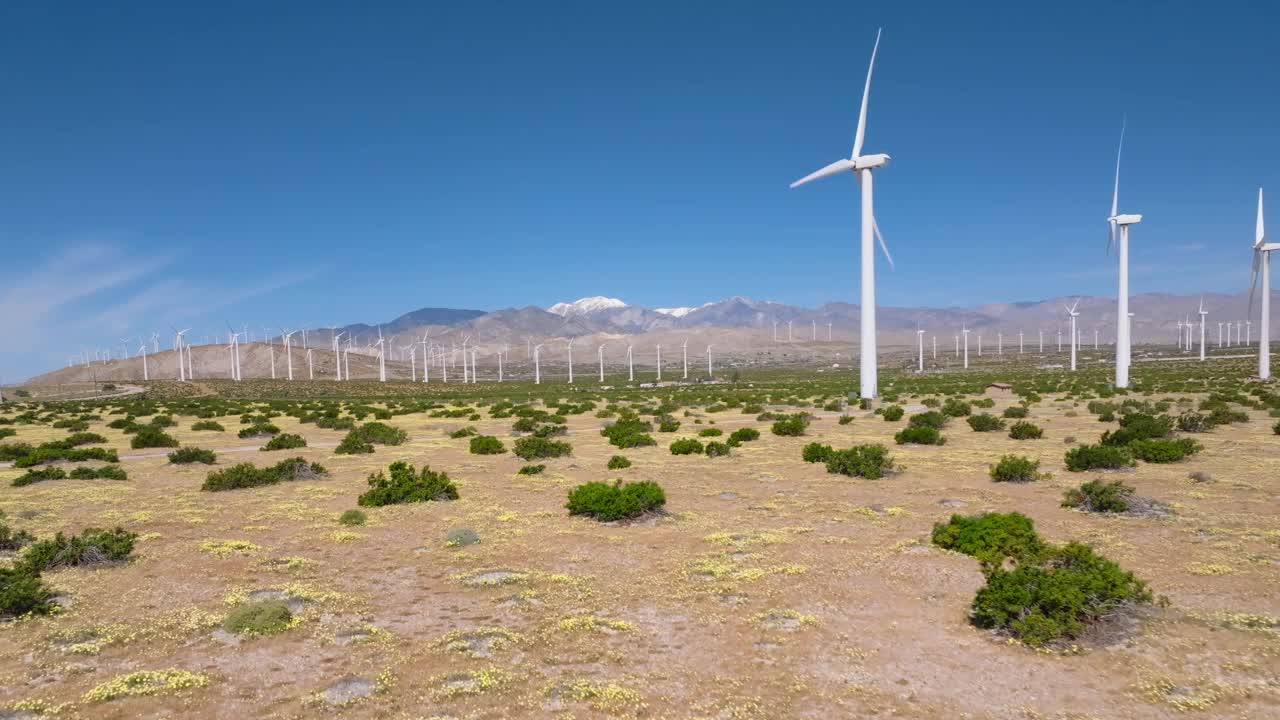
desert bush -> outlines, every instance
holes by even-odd
[[[1012,570],[996,568],[988,575],[986,586],[979,590],[972,604],[972,621],[979,627],[1005,631],[1029,645],[1039,646],[1061,638],[1071,639],[1079,636],[1088,624],[1125,605],[1151,602],[1151,595],[1146,584],[1108,559],[1098,555],[1087,545],[1070,543],[1061,548],[1054,549],[1042,564],[1020,564]]]
[[[802,450],[802,459],[806,462],[812,463],[819,462],[825,463],[830,457],[833,452],[832,446],[822,444],[817,442],[810,442]]]
[[[81,466],[74,468],[68,473],[67,478],[72,479],[86,480],[97,479],[118,480],[120,481],[127,480],[127,472],[115,464],[94,467],[90,466]]]
[[[1136,440],[1128,444],[1128,448],[1136,458],[1152,463],[1169,463],[1176,462],[1200,451],[1203,447],[1196,441],[1189,438],[1173,438],[1171,439],[1158,439]]]
[[[993,481],[1000,482],[1028,482],[1036,480],[1041,477],[1039,470],[1040,462],[1026,457],[1011,455],[1005,455],[994,465],[990,466],[989,473]]]
[[[886,447],[878,444],[865,444],[846,449],[832,451],[825,461],[826,468],[829,473],[872,479],[879,479],[895,467]]]
[[[112,530],[96,528],[87,528],[78,535],[67,536],[59,531],[54,538],[33,542],[23,553],[15,568],[38,574],[48,569],[63,567],[81,566],[123,561],[132,553],[138,536],[117,526]]]
[[[1009,419],[1025,419],[1029,413],[1028,408],[1024,406],[1019,405],[1006,408],[1002,413],[1002,417]]]
[[[71,462],[78,462],[94,460],[116,463],[119,459],[116,450],[98,447],[80,448],[64,448],[57,441],[50,443],[45,443],[35,449],[30,453],[14,461],[14,466],[18,468],[26,468],[59,460]]]
[[[260,449],[263,451],[270,451],[301,448],[306,446],[306,440],[298,434],[283,433],[274,436]]]
[[[1109,513],[1122,513],[1129,509],[1134,488],[1118,480],[1108,482],[1096,479],[1064,492],[1063,506],[1092,512]]]
[[[388,469],[389,475],[379,471],[369,476],[368,482],[370,489],[358,497],[358,504],[362,506],[375,507],[403,503],[449,500],[455,500],[459,497],[457,488],[445,473],[432,471],[425,464],[419,473],[414,466],[402,461],[398,461],[391,464]]]
[[[991,432],[1004,429],[1005,425],[1004,421],[992,415],[985,413],[969,416],[966,421],[975,432]]]
[[[140,427],[130,442],[133,449],[178,447],[179,443],[177,439],[169,435],[157,427],[148,425]]]
[[[506,448],[503,442],[496,437],[480,435],[472,438],[469,442],[469,451],[471,454],[486,455],[491,455],[506,453]]]
[[[274,435],[280,432],[280,428],[272,423],[264,421],[252,424],[238,431],[238,437],[242,439],[247,439],[265,436]]]
[[[397,446],[407,441],[408,435],[404,430],[379,422],[374,421],[362,424],[353,430],[368,443]]]
[[[1277,422],[1276,424],[1272,426],[1273,432],[1274,434],[1279,435],[1280,435],[1280,422]]]
[[[99,444],[107,442],[107,438],[97,433],[91,432],[75,432],[68,436],[64,441],[68,447],[76,447],[91,444]]]
[[[172,464],[189,464],[193,463],[214,464],[216,461],[216,453],[211,450],[189,446],[180,448],[172,452],[168,456],[168,461]]]
[[[611,484],[600,482],[592,482],[581,485],[570,491],[566,507],[571,515],[584,515],[600,521],[613,521],[633,518],[662,509],[665,504],[665,495],[661,487],[655,482],[645,481],[624,484],[619,480]]]
[[[955,398],[948,398],[943,404],[941,408],[941,413],[946,416],[951,417],[961,417],[971,415],[972,407],[968,402]]]
[[[194,431],[212,431],[221,432],[225,431],[225,427],[217,421],[211,420],[200,420],[192,424],[191,429]]]
[[[1098,469],[1117,469],[1134,465],[1132,455],[1128,449],[1123,447],[1097,444],[1099,445],[1082,445],[1067,451],[1064,460],[1066,466],[1069,471],[1076,472]]]
[[[318,428],[340,430],[353,430],[356,426],[356,422],[354,418],[348,417],[334,417],[322,416],[316,420],[315,424]]]
[[[58,605],[54,602],[54,594],[43,582],[38,574],[28,572],[19,568],[0,567],[0,618],[14,618],[30,615],[43,615],[55,612]]]
[[[700,430],[698,434],[701,437],[718,437],[723,435],[723,431],[718,428],[705,428]]]
[[[843,415],[838,418],[838,424],[842,426],[849,424],[854,420],[853,416],[847,415]]]
[[[781,436],[803,436],[808,424],[808,418],[802,412],[776,420],[772,425],[771,430],[773,434]]]
[[[317,463],[309,463],[300,457],[294,457],[265,468],[258,468],[250,463],[241,463],[222,470],[211,472],[202,485],[201,490],[208,491],[222,491],[270,485],[285,481],[312,479],[328,475],[327,469]]]
[[[287,603],[281,600],[263,600],[245,604],[233,610],[223,622],[223,629],[231,633],[253,637],[277,634],[291,627],[293,620],[293,614]]]
[[[520,438],[516,440],[513,451],[516,456],[525,460],[552,458],[571,455],[572,449],[570,443],[550,440],[540,437],[530,436]]]
[[[32,445],[22,442],[14,442],[8,443],[0,444],[0,461],[16,461],[33,453],[35,449]]]
[[[939,431],[933,427],[923,426],[908,426],[894,435],[895,443],[903,444],[943,445],[946,441]]]
[[[545,469],[545,464],[529,464],[521,467],[517,472],[520,475],[529,476],[541,474]]]
[[[1192,433],[1207,432],[1211,430],[1213,426],[1208,416],[1192,411],[1185,411],[1179,415],[1176,422],[1178,430]]]
[[[1045,554],[1047,547],[1037,534],[1031,519],[1020,513],[986,513],[972,516],[952,515],[947,523],[934,524],[931,540],[933,544],[944,549],[960,552],[978,559],[986,569],[999,567],[1008,559],[1024,562],[1037,560]]]
[[[1237,423],[1243,423],[1248,421],[1248,414],[1240,410],[1233,410],[1225,406],[1213,408],[1209,416],[1209,421],[1214,425],[1221,425]]]
[[[1032,423],[1025,421],[1019,421],[1011,424],[1008,436],[1013,439],[1023,440],[1026,439],[1040,439],[1043,435],[1043,429]]]
[[[18,487],[30,485],[39,482],[51,480],[66,479],[67,477],[66,471],[62,467],[52,466],[29,470],[11,482],[11,486]]]
[[[730,446],[726,443],[713,441],[706,444],[704,449],[705,453],[708,457],[718,457],[730,455]]]
[[[1143,440],[1169,437],[1173,431],[1175,421],[1167,416],[1161,415],[1153,415],[1146,413],[1135,412],[1120,416],[1119,422],[1120,427],[1113,431],[1104,432],[1101,439],[1101,444],[1114,446],[1127,445],[1137,440]]]
[[[668,415],[657,418],[658,424],[658,431],[670,433],[678,431],[682,423],[677,419]]]
[[[632,463],[625,456],[617,455],[613,455],[608,462],[607,469],[612,470],[623,469],[631,467]]]
[[[452,439],[460,439],[466,437],[474,436],[478,434],[478,431],[473,426],[468,426],[449,433],[449,437]]]
[[[354,430],[351,430],[344,438],[334,450],[335,454],[341,455],[348,454],[366,454],[373,453],[374,449],[373,445],[364,439]]]
[[[6,427],[0,427],[0,439],[11,437],[16,435],[16,430]]]
[[[757,440],[760,436],[759,431],[754,428],[744,427],[733,431],[730,435],[728,440],[728,444],[735,447],[745,442]]]
[[[692,438],[681,438],[672,442],[669,447],[671,454],[676,455],[681,455],[700,454],[704,452],[704,447],[702,443],[696,439]]]
[[[905,412],[904,408],[898,405],[889,405],[884,408],[881,414],[884,420],[891,422],[900,420],[903,416]]]
[[[940,431],[945,425],[948,417],[937,411],[926,411],[928,412],[919,413],[912,415],[908,420],[908,425],[912,427],[929,427]]]
[[[5,520],[3,512],[0,512],[0,551],[16,551],[35,540],[34,536],[23,530],[15,531],[10,528]]]
[[[367,516],[363,511],[356,509],[350,509],[345,511],[339,516],[338,521],[341,525],[348,526],[362,526],[366,524],[367,520]]]

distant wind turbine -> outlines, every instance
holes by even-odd
[[[1065,306],[1070,319],[1071,331],[1071,342],[1070,369],[1074,372],[1077,368],[1077,318],[1079,314],[1077,310],[1080,299],[1079,298],[1070,306]]]
[[[1204,307],[1203,296],[1201,296],[1198,313],[1200,317],[1200,361],[1204,362],[1206,358],[1205,335],[1205,316],[1208,314]]]
[[[1118,147],[1111,213],[1108,219],[1110,228],[1108,246],[1108,253],[1113,245],[1117,245],[1119,267],[1118,294],[1118,313],[1115,371],[1115,388],[1129,388],[1130,344],[1129,301],[1129,226],[1139,223],[1143,216],[1139,214],[1118,214],[1118,193],[1121,153],[1125,128],[1122,122],[1122,130]]]
[[[1251,285],[1249,313],[1251,317],[1254,291],[1257,285],[1258,276],[1261,275],[1262,281],[1260,328],[1258,370],[1259,378],[1265,380],[1270,378],[1270,253],[1280,248],[1280,243],[1269,243],[1265,234],[1263,208],[1263,192],[1260,187],[1258,197],[1258,204]]]

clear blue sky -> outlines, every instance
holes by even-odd
[[[1280,4],[1253,2],[645,2],[283,3],[5,3],[0,12],[0,370],[7,379],[45,369],[73,351],[177,324],[211,332],[223,322],[295,326],[381,320],[423,305],[492,309],[607,294],[645,305],[693,304],[737,294],[808,305],[857,298],[857,194],[851,176],[788,191],[787,183],[849,152],[868,55],[878,25],[885,28],[872,94],[866,152],[889,152],[894,162],[877,176],[877,216],[897,261],[896,273],[880,265],[879,298],[888,305],[972,304],[1078,293],[1114,294],[1114,260],[1104,254],[1112,165],[1122,112],[1129,118],[1121,209],[1146,215],[1134,233],[1134,291],[1240,291],[1246,284],[1257,186],[1269,186],[1274,226],[1280,228]]]

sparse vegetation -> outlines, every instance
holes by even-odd
[[[324,467],[316,463],[307,463],[302,457],[295,457],[265,468],[259,468],[250,463],[241,463],[222,470],[211,472],[200,488],[205,491],[221,491],[263,486],[276,484],[283,481],[314,479],[327,476],[328,472]]]
[[[1043,437],[1043,430],[1038,426],[1032,423],[1025,421],[1018,421],[1011,425],[1009,431],[1009,437],[1016,440],[1039,439]]]
[[[1133,456],[1127,448],[1122,447],[1098,444],[1099,445],[1082,445],[1067,451],[1064,459],[1067,469],[1073,472],[1101,469],[1118,469],[1134,465]]]
[[[996,464],[990,467],[989,474],[993,481],[1000,482],[1031,482],[1041,478],[1041,473],[1039,472],[1040,462],[1026,457],[1013,455],[1003,455]]]
[[[456,500],[459,496],[457,488],[445,473],[432,471],[429,467],[424,465],[420,473],[414,466],[403,461],[398,461],[391,464],[386,474],[380,470],[371,475],[368,480],[369,489],[358,498],[358,505],[369,507],[377,507],[392,504],[449,500]]]
[[[611,470],[615,470],[629,468],[632,464],[629,459],[624,456],[618,455],[613,455],[608,462],[607,469]]]
[[[1128,511],[1134,489],[1119,480],[1108,482],[1101,480],[1093,480],[1065,492],[1062,506],[1093,512],[1108,513],[1122,513]]]
[[[304,438],[299,435],[290,433],[282,433],[274,436],[260,449],[263,451],[270,451],[292,449],[306,447],[306,442]]]
[[[484,455],[489,455],[502,454],[506,452],[506,448],[502,441],[493,436],[480,435],[471,438],[469,442],[469,451],[471,454]]]
[[[545,459],[572,455],[572,448],[569,443],[561,441],[554,441],[535,436],[518,438],[515,443],[513,452],[518,457],[525,460]]]
[[[613,483],[593,482],[578,486],[570,491],[566,507],[571,515],[584,515],[602,521],[612,521],[635,518],[661,509],[666,501],[664,492],[657,483],[646,481],[624,484],[619,480]]]
[[[946,441],[939,431],[932,427],[921,425],[909,426],[894,435],[895,441],[900,444],[943,445]]]
[[[168,454],[168,461],[172,464],[190,464],[194,463],[213,464],[216,462],[216,454],[210,450],[189,446],[178,449]]]

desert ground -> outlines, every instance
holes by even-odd
[[[193,416],[176,412],[171,433],[183,444],[217,451],[217,465],[171,465],[164,449],[133,450],[126,434],[107,427],[113,400],[103,401],[88,429],[107,437],[128,475],[127,481],[62,479],[11,488],[22,469],[0,468],[0,507],[11,526],[41,537],[116,524],[141,535],[128,563],[45,572],[63,611],[0,624],[0,717],[117,718],[834,718],[838,717],[975,718],[1280,717],[1280,441],[1265,410],[1246,408],[1250,420],[1195,435],[1205,449],[1186,460],[1116,471],[1068,472],[1063,452],[1113,427],[1087,411],[1081,393],[1044,393],[1027,418],[1045,430],[1038,441],[972,431],[960,417],[946,425],[944,446],[894,444],[907,419],[888,421],[869,410],[807,408],[814,418],[802,437],[775,436],[755,414],[641,389],[619,401],[563,390],[561,399],[638,405],[662,399],[677,403],[678,432],[653,432],[657,446],[617,449],[599,431],[614,420],[586,412],[566,417],[572,456],[547,459],[541,475],[516,474],[527,463],[511,454],[475,455],[452,432],[468,426],[513,445],[512,418],[494,418],[463,390],[439,398],[442,407],[474,407],[479,419],[399,413],[385,422],[407,432],[408,442],[362,455],[333,454],[345,434],[279,415],[271,422],[308,440],[305,448],[263,453],[260,440],[237,438],[238,416],[217,417],[227,432],[192,431]],[[969,605],[985,579],[975,558],[931,546],[931,528],[951,514],[1024,512],[1048,541],[1083,541],[1149,583],[1157,601],[1069,644],[1035,648],[969,623]],[[363,526],[339,524],[375,471],[398,459],[444,472],[457,484],[460,499],[367,508]],[[567,514],[566,493],[580,483],[612,479],[657,481],[666,491],[665,512],[613,524]],[[1065,489],[1097,477],[1123,480],[1168,510],[1144,516],[1091,514],[1059,506]],[[324,465],[329,477],[221,492],[200,491],[207,473],[243,461],[263,466],[293,455]],[[838,446],[886,444],[900,469],[879,480],[846,477],[801,460],[802,447],[813,441]],[[295,611],[295,624],[280,634],[251,638],[227,632],[222,622],[239,605],[261,597],[285,599]],[[726,457],[673,456],[669,443],[711,427],[729,432],[744,426],[762,431]],[[995,483],[988,466],[1010,452],[1038,459],[1048,476],[1030,483]],[[174,670],[146,694],[104,693],[102,688],[132,672]],[[15,423],[13,441],[35,444],[67,435],[66,429]],[[979,391],[965,399],[993,398],[996,415],[1023,399],[1004,390]],[[1150,396],[1191,407],[1205,392],[1157,391]],[[480,541],[459,546],[445,535],[458,527],[472,529]],[[902,395],[909,416],[928,392]],[[537,398],[531,386],[511,386],[512,399]],[[605,469],[617,453],[632,460],[630,469]]]

